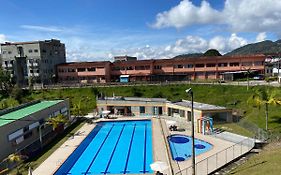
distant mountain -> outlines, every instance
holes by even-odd
[[[173,59],[187,58],[201,57],[205,54],[201,53],[192,53],[188,54],[184,54],[178,55],[172,58],[175,58]]]
[[[236,49],[224,55],[227,55],[225,56],[243,55],[261,54],[266,54],[264,55],[271,54],[276,54],[281,53],[281,40],[278,40],[274,42],[269,40],[268,40],[260,42],[249,44],[242,47]]]

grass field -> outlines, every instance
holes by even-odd
[[[280,167],[281,161],[281,157],[280,159],[281,153],[281,147],[280,143],[271,143],[259,154],[256,155],[252,157],[247,161],[243,164],[239,166],[235,169],[230,172],[229,174],[242,175],[261,175],[265,174],[270,175],[280,175],[281,169],[281,165]]]

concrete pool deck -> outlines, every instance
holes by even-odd
[[[49,157],[38,167],[34,170],[32,174],[35,175],[53,175],[55,172],[62,164],[68,157],[80,144],[87,136],[92,130],[96,125],[94,124],[90,124],[86,123],[73,135],[75,136],[71,137],[67,140]]]

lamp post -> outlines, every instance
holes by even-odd
[[[191,130],[192,146],[192,175],[195,175],[195,150],[194,135],[194,114],[193,99],[193,92],[191,88],[190,88],[186,90],[186,93],[190,95],[191,97]]]

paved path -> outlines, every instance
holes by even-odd
[[[68,157],[80,144],[91,131],[95,126],[95,124],[88,124],[86,123],[75,133],[73,137],[71,137],[64,143],[52,154],[37,168],[33,171],[33,175],[53,175],[55,172]]]

